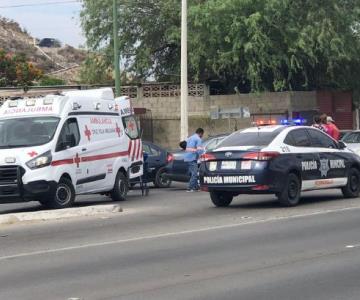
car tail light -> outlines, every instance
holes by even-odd
[[[174,161],[174,155],[170,153],[168,153],[166,161],[168,163],[172,163],[170,162]]]
[[[204,192],[208,192],[209,191],[208,187],[204,186],[201,186],[200,190]]]
[[[245,160],[252,160],[267,161],[272,159],[275,158],[281,154],[278,152],[272,151],[268,151],[266,152],[252,152],[245,154],[242,158]]]
[[[200,158],[201,162],[206,162],[212,160],[216,160],[216,158],[213,154],[207,153],[206,153],[202,155],[201,156]]]
[[[267,185],[256,185],[256,186],[252,188],[252,190],[257,191],[265,191],[270,189],[271,188]]]

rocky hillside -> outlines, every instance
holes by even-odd
[[[25,54],[30,61],[39,68],[43,70],[45,74],[54,73],[61,73],[61,69],[65,71],[69,68],[73,70],[83,62],[86,56],[86,52],[67,45],[57,48],[40,47],[37,45],[39,40],[30,36],[26,31],[21,28],[19,24],[11,20],[0,17],[0,48],[4,49],[5,51],[18,54],[21,53]],[[67,82],[71,83],[76,82],[76,73],[72,72],[72,78],[67,78]]]

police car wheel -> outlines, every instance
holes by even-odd
[[[125,201],[128,191],[129,186],[128,181],[126,175],[121,172],[117,172],[119,173],[117,174],[114,187],[111,193],[111,197],[113,201]]]
[[[210,197],[213,203],[216,207],[226,207],[230,205],[233,199],[233,197],[231,194],[224,192],[210,192]]]
[[[48,197],[39,200],[40,203],[47,208],[58,209],[69,207],[71,207],[74,202],[75,198],[75,190],[72,184],[71,180],[62,177],[56,187],[55,191]]]
[[[347,198],[355,198],[359,196],[360,190],[360,174],[359,170],[355,168],[351,168],[349,171],[348,176],[348,181],[346,186],[342,188],[342,192],[344,197]]]
[[[172,181],[165,176],[166,172],[167,171],[163,168],[162,168],[157,171],[156,176],[154,182],[155,187],[160,188],[167,188],[171,186]]]
[[[301,185],[299,177],[295,174],[294,173],[290,173],[287,177],[287,181],[284,187],[283,191],[277,194],[278,199],[281,204],[285,206],[295,206],[299,203],[301,190]]]

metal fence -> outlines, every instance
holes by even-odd
[[[168,83],[157,83],[153,84],[144,84],[141,86],[121,86],[121,96],[128,96],[133,99],[167,97],[176,97],[180,96],[180,85]],[[9,98],[16,96],[37,97],[41,95],[44,95],[61,91],[72,90],[83,90],[104,87],[106,86],[80,85],[70,85],[66,86],[61,86],[31,87],[29,91],[26,94],[22,89],[14,88],[0,88],[0,103]],[[208,93],[208,87],[204,84],[188,84],[188,95],[194,97],[205,97]]]

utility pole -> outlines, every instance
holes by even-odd
[[[187,53],[187,0],[182,0],[182,6],[181,29],[181,136],[181,140],[185,140],[188,135],[188,76]]]
[[[119,52],[118,33],[118,23],[117,18],[118,20],[118,13],[117,8],[118,10],[117,4],[117,0],[113,0],[113,34],[114,54],[114,60],[115,80],[115,94],[117,98],[121,95],[120,88],[120,56]]]

